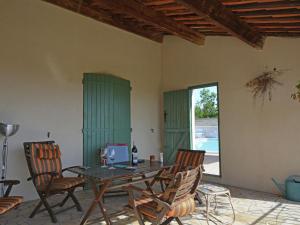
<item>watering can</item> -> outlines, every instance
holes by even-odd
[[[300,175],[294,175],[290,176],[286,179],[284,184],[280,183],[273,178],[272,179],[272,180],[278,189],[286,199],[293,201],[295,201],[300,202]]]

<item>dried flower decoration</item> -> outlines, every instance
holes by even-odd
[[[263,72],[262,74],[253,79],[246,83],[246,87],[250,89],[253,95],[253,98],[256,99],[257,97],[261,97],[264,103],[264,101],[267,95],[270,102],[272,99],[272,91],[276,84],[277,85],[282,85],[282,83],[278,81],[277,82],[277,77],[283,74],[284,70],[279,70],[275,68],[272,70]]]
[[[300,102],[300,80],[296,86],[297,91],[291,95],[292,99],[297,100]]]

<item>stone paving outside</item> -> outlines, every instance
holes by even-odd
[[[233,198],[233,202],[236,213],[236,220],[235,225],[257,225],[300,225],[300,203],[291,202],[275,195],[259,192],[251,191],[233,187],[229,187]],[[32,219],[28,218],[29,215],[33,209],[37,202],[35,201],[30,201],[24,203],[18,208],[0,216],[0,225],[52,225],[48,214],[45,212],[39,214]],[[57,215],[58,221],[57,225],[75,225],[79,224],[81,216],[84,214],[75,210],[77,209],[72,209]],[[204,211],[204,206],[200,206],[198,205],[195,213],[182,219],[183,224],[190,225],[198,225],[207,224],[203,215]],[[218,208],[215,214],[224,221],[229,221],[230,217],[230,207],[225,198],[218,198]],[[106,198],[105,205],[108,211],[116,210],[120,210],[123,205],[127,203],[127,196],[123,197]],[[113,224],[127,225],[139,225],[133,213],[128,212],[128,213],[112,218]],[[85,211],[87,209],[92,200],[93,194],[89,191],[79,191],[75,193]],[[96,208],[92,217],[96,218],[100,216],[100,210]],[[51,199],[54,202],[62,198],[62,196],[56,196]],[[106,223],[97,221],[97,222],[88,223],[97,225]],[[217,223],[210,222],[209,224],[225,224],[219,222]],[[170,224],[177,224],[175,221]],[[67,204],[71,205],[69,200]]]

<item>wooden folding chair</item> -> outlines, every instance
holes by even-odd
[[[185,170],[189,168],[195,168],[199,166],[201,166],[202,171],[204,171],[203,164],[204,159],[205,155],[205,151],[196,150],[180,149],[179,149],[176,156],[176,159],[173,166],[168,169],[161,170],[153,180],[152,179],[151,186],[152,186],[157,182],[159,182],[162,190],[163,192],[165,188],[177,173]]]
[[[163,193],[159,194],[154,194],[140,188],[134,186],[130,186],[129,189],[130,198],[129,201],[130,205],[132,206],[137,217],[140,225],[144,225],[144,221],[150,221],[152,224],[157,225],[161,224],[164,225],[168,224],[175,219],[179,225],[182,225],[180,218],[188,215],[194,212],[195,208],[195,200],[196,190],[202,176],[201,167],[199,166],[196,168],[182,172],[178,172],[171,181],[166,189]],[[143,195],[138,198],[134,197],[134,192],[138,192]]]
[[[20,183],[18,180],[0,180],[0,183],[2,183],[5,185],[3,186],[8,186],[3,197],[0,197],[0,215],[5,213],[10,210],[16,207],[23,202],[23,197],[21,196],[9,196],[10,193],[12,189],[13,185],[16,185]]]
[[[53,212],[52,208],[59,206],[61,207],[64,206],[68,199],[71,198],[75,205],[69,208],[76,207],[78,211],[82,211],[80,204],[74,194],[74,190],[78,187],[83,186],[84,182],[84,177],[63,177],[63,172],[69,169],[69,168],[62,169],[61,159],[61,155],[59,147],[54,141],[46,141],[44,142],[28,142],[24,143],[25,154],[29,170],[31,177],[27,180],[32,180],[36,190],[40,198],[40,202],[38,203],[36,207],[31,214],[29,218],[33,218],[37,212],[38,213],[47,210],[50,216],[53,223],[57,223],[57,219],[54,212]],[[66,197],[59,203],[55,205],[50,206],[47,200],[51,195],[66,193]],[[41,210],[40,209],[43,204],[45,208]],[[68,210],[65,209],[61,211]]]

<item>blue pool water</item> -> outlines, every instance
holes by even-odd
[[[195,141],[195,146],[196,150],[204,150],[208,153],[219,153],[219,143],[218,138],[197,138],[193,141]]]

